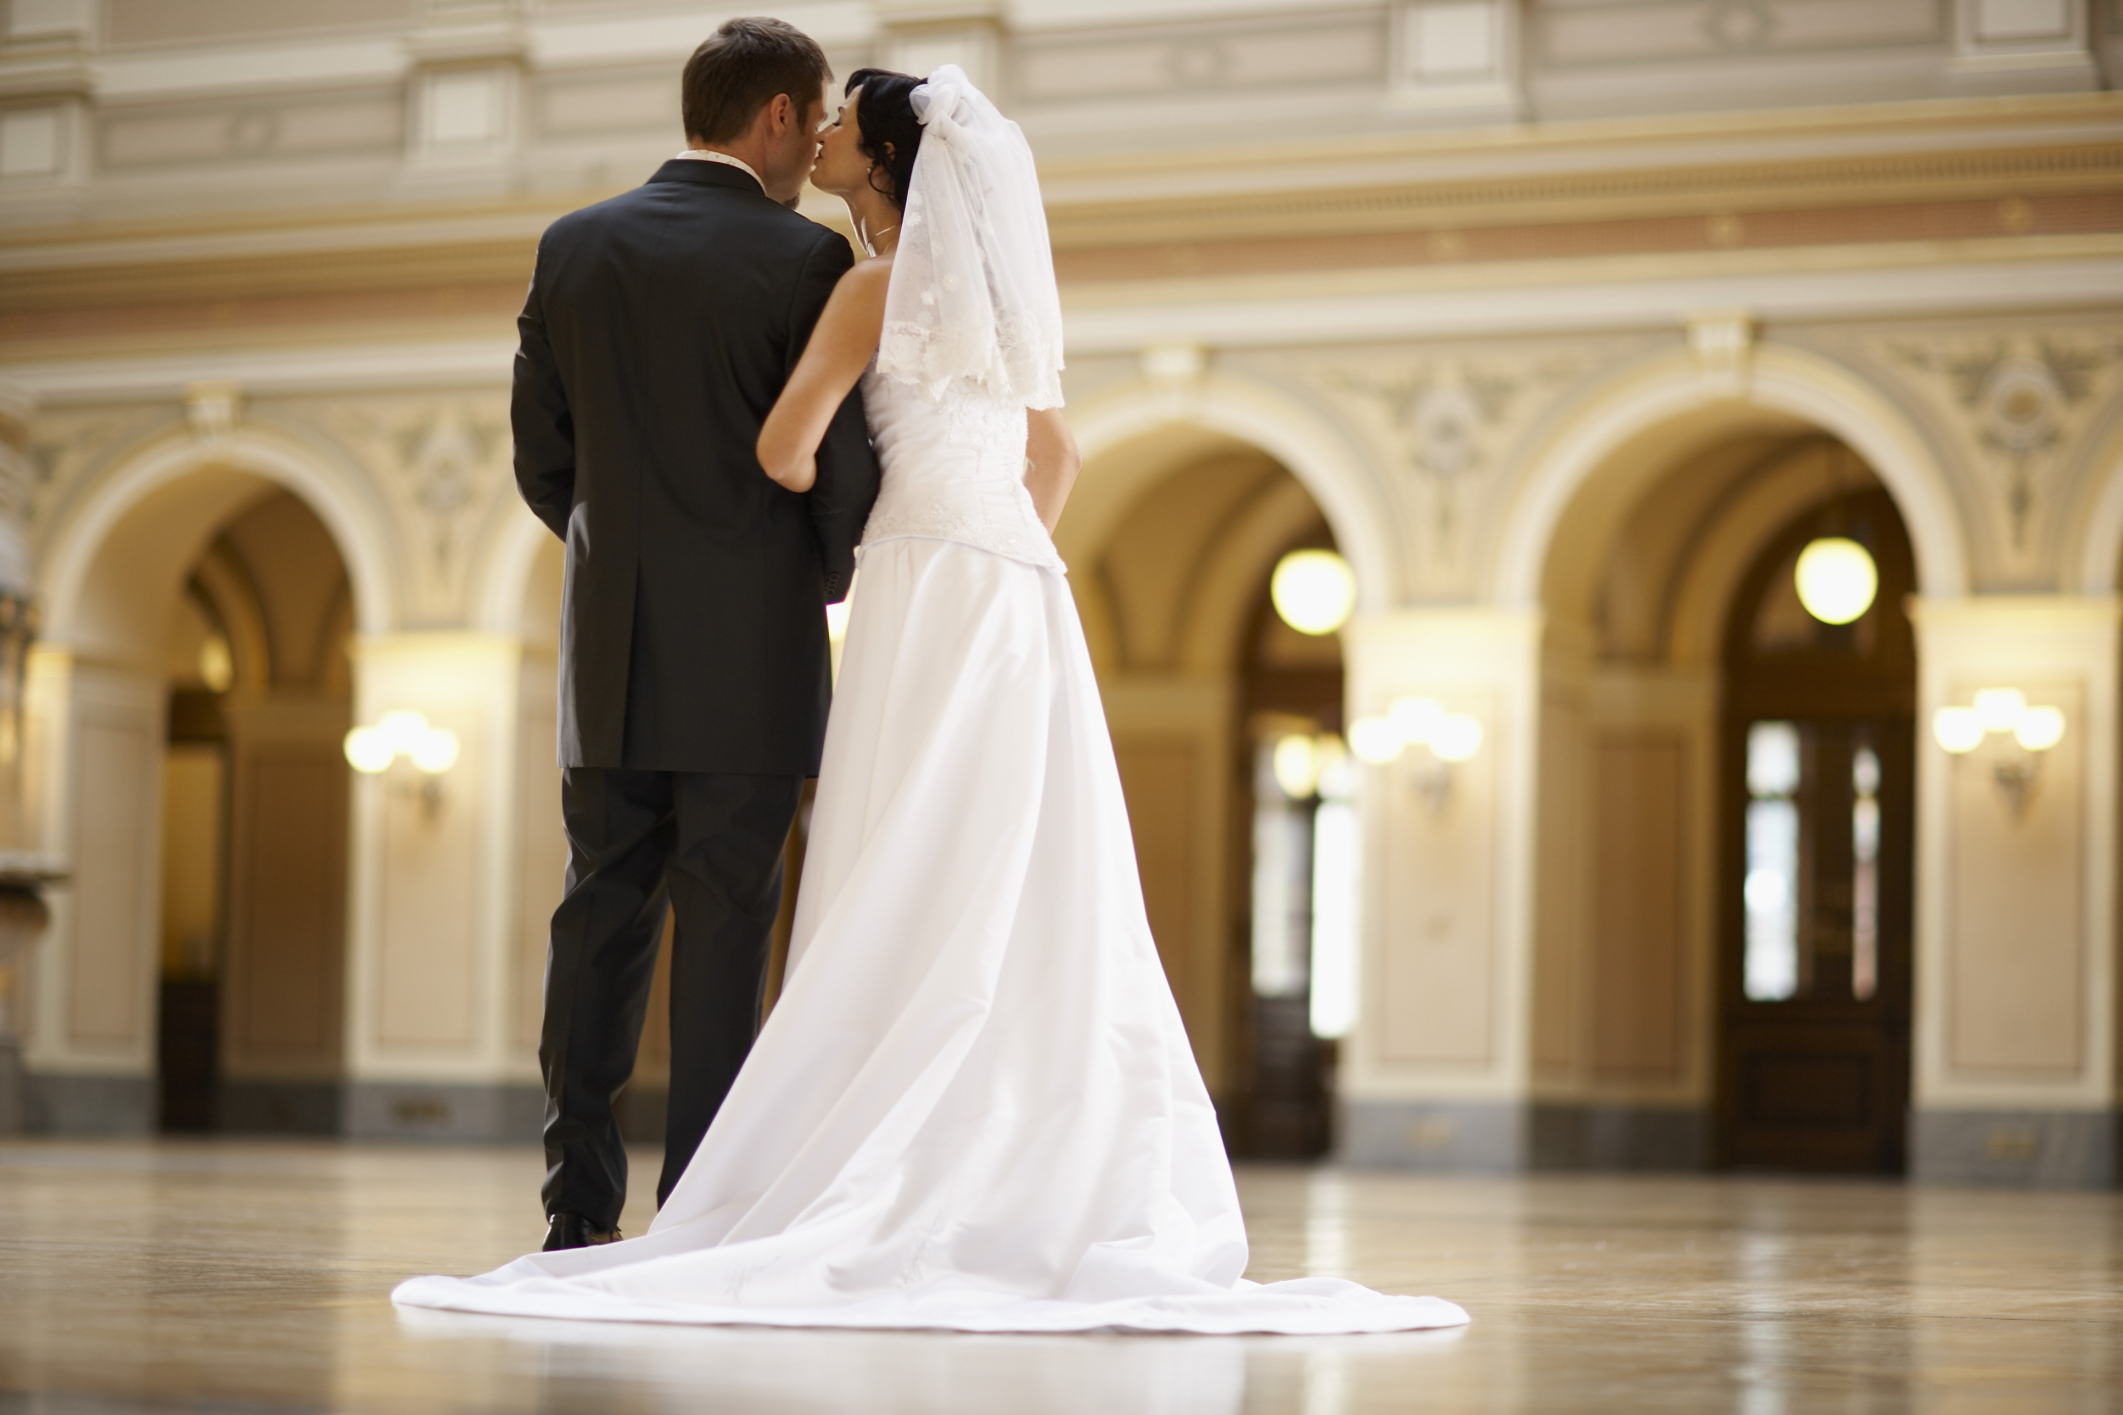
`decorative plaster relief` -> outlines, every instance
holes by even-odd
[[[1546,400],[1534,394],[1550,393],[1579,374],[1588,362],[1582,354],[1535,358],[1440,358],[1396,363],[1375,359],[1355,368],[1344,358],[1315,369],[1312,380],[1362,426],[1374,445],[1392,449],[1384,461],[1396,471],[1391,484],[1397,500],[1413,509],[1418,573],[1436,589],[1458,581],[1467,567],[1467,519],[1479,486]]]
[[[415,614],[426,623],[456,622],[461,611],[473,536],[496,496],[512,486],[508,468],[510,447],[504,406],[464,397],[445,401],[336,404],[314,411],[315,421],[366,465],[405,529],[405,544],[418,549],[405,560],[412,582],[405,587]]]
[[[1877,346],[1892,360],[1919,373],[1922,386],[1934,404],[1951,410],[1951,420],[1972,446],[1972,460],[1986,476],[1985,499],[2001,510],[2002,554],[2013,573],[2040,571],[2048,560],[2045,534],[2069,498],[2057,483],[2069,453],[2089,424],[2090,416],[2123,382],[2123,338],[2110,333],[2064,332],[1887,340]]]
[[[113,460],[172,422],[175,415],[166,404],[149,407],[45,409],[32,416],[25,458],[22,511],[23,522],[34,531],[47,529],[53,512]]]

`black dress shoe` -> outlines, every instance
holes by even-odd
[[[622,1237],[618,1230],[602,1231],[592,1230],[584,1219],[577,1215],[562,1213],[549,1216],[549,1233],[543,1245],[543,1251],[554,1251],[600,1245],[617,1241]]]

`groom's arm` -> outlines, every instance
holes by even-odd
[[[545,525],[565,541],[573,500],[576,464],[573,419],[547,334],[539,278],[535,272],[526,304],[518,320],[520,343],[514,366],[511,413],[516,481],[524,501]],[[541,241],[538,265],[544,265],[544,245]]]
[[[827,604],[839,602],[847,594],[854,567],[854,551],[878,491],[879,473],[869,439],[858,385],[835,413],[816,454],[816,481],[804,497],[823,555]],[[854,262],[846,239],[821,227],[820,238],[801,271],[790,307],[791,340],[785,378],[792,373],[834,288]]]

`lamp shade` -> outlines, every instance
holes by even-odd
[[[344,753],[350,765],[362,774],[375,774],[387,770],[397,754],[391,742],[378,727],[356,727],[347,733],[343,745]]]
[[[1986,732],[1983,722],[1974,708],[1963,706],[1948,706],[1937,709],[1933,721],[1934,738],[1945,751],[1957,755],[1971,752],[1983,742]]]
[[[2013,728],[2016,740],[2028,751],[2041,752],[2055,747],[2063,738],[2066,724],[2063,712],[2054,706],[2033,706],[2026,709]]]
[[[1359,760],[1372,765],[1382,765],[1397,759],[1402,753],[1405,740],[1387,717],[1365,717],[1350,723],[1348,730],[1348,748]]]
[[[1293,734],[1279,739],[1273,748],[1271,761],[1275,780],[1284,794],[1294,800],[1303,800],[1313,795],[1318,785],[1320,765],[1318,751],[1313,737]]]
[[[1807,612],[1824,623],[1838,625],[1852,623],[1872,606],[1878,590],[1877,568],[1870,553],[1856,541],[1842,537],[1824,537],[1813,540],[1799,553],[1795,573],[1797,595]]]
[[[1483,738],[1483,729],[1479,720],[1469,715],[1461,714],[1449,714],[1439,720],[1429,739],[1430,750],[1441,761],[1455,763],[1468,761],[1479,751]]]
[[[1271,577],[1271,599],[1276,612],[1292,628],[1307,635],[1323,635],[1339,629],[1349,619],[1355,605],[1356,587],[1352,569],[1340,555],[1330,550],[1308,549],[1289,552],[1279,561]]]

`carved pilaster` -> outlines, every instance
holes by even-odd
[[[945,63],[957,63],[983,92],[1002,103],[1004,6],[996,0],[881,0],[876,9],[882,26],[877,61],[886,68],[923,77]]]

